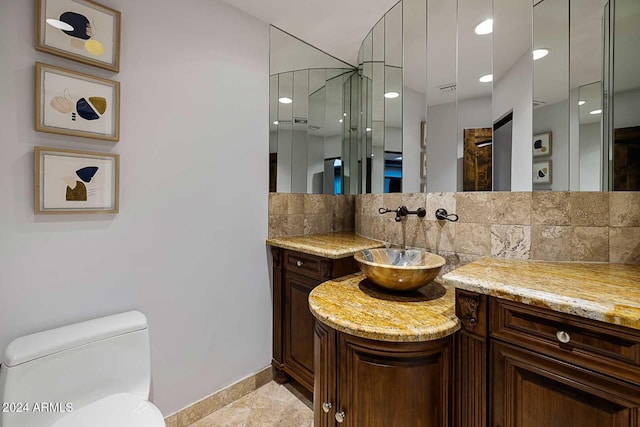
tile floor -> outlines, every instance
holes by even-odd
[[[208,416],[190,425],[190,427],[313,427],[313,414],[311,402],[288,385],[280,385],[272,381],[234,402],[214,412]]]

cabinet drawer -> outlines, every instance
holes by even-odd
[[[492,298],[491,309],[491,337],[503,340],[544,354],[548,354],[577,365],[640,385],[640,331],[609,324],[519,303]]]
[[[323,258],[297,252],[285,251],[284,262],[284,269],[293,272],[318,280],[322,280],[322,274],[323,270],[330,270],[330,266],[324,264],[331,263]],[[328,280],[328,277],[323,280]]]

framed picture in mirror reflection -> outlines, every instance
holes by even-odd
[[[537,161],[533,163],[533,184],[550,184],[552,181],[552,160],[544,160],[542,161]]]
[[[550,156],[552,147],[552,132],[548,132],[532,136],[533,138],[532,144],[533,150],[533,157],[537,157]]]

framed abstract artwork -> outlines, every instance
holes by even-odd
[[[544,133],[533,136],[532,144],[533,150],[533,157],[551,156],[552,141],[551,132],[547,132],[549,133]]]
[[[545,160],[543,161],[537,161],[533,163],[533,184],[550,184],[552,181],[552,160]]]
[[[120,12],[89,0],[37,0],[37,20],[36,49],[45,52],[116,72],[119,72],[120,40]]]
[[[119,141],[119,109],[120,87],[119,82],[100,78],[66,69],[36,62],[36,73],[35,126],[37,131],[113,141]]]
[[[42,147],[35,147],[35,158],[34,213],[39,214],[105,213],[119,213],[119,154],[114,154]]]

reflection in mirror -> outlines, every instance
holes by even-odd
[[[457,158],[456,79],[456,2],[448,0],[428,0],[427,5],[427,55],[426,59],[427,67],[427,111],[426,120],[427,124],[426,163],[426,191],[431,192],[457,192],[457,182],[463,181],[457,177],[457,170],[462,171],[462,165],[457,166]]]
[[[532,149],[531,145],[533,100],[532,79],[533,62],[532,55],[532,0],[493,0],[493,86],[492,109],[494,128],[493,152],[494,176],[493,189],[501,191],[530,191],[532,187]],[[512,121],[506,120],[511,113]],[[511,121],[512,130],[508,128]],[[498,135],[495,130],[500,130]]]
[[[358,55],[359,61],[360,88],[359,107],[361,118],[358,125],[360,151],[363,155],[359,167],[361,171],[363,192],[377,193],[402,191],[402,101],[403,97],[402,58],[402,2],[399,2],[376,24],[363,42]]]
[[[534,163],[550,161],[551,168],[549,172],[552,179],[541,180],[550,182],[535,183],[532,190],[542,190],[569,191],[569,0],[544,0],[534,5],[533,26],[534,33],[533,52],[533,89],[534,93],[533,102],[533,141],[534,145],[533,158]],[[536,149],[535,144],[541,145],[546,134],[549,143]]]
[[[613,51],[615,55],[613,69],[612,87],[609,92],[612,96],[611,102],[613,115],[610,156],[613,160],[612,174],[610,182],[611,190],[622,191],[640,191],[640,56],[638,52],[638,43],[640,39],[640,2],[636,0],[611,0],[613,4]]]
[[[491,191],[493,187],[493,142],[491,108],[492,90],[491,80],[485,76],[492,76],[492,51],[493,35],[491,31],[492,7],[492,0],[458,0],[457,36],[457,62],[458,66],[457,81],[457,156],[462,159],[462,170],[458,172],[458,191]]]
[[[604,25],[608,25],[607,10],[607,0],[570,0],[570,95],[569,99],[570,152],[569,159],[570,187],[571,191],[598,191],[606,188],[605,179],[606,173],[602,167],[607,163],[602,160],[606,155],[603,151],[603,92],[604,44],[605,36]]]
[[[270,37],[271,46],[270,61],[270,138],[270,191],[301,193],[351,194],[352,186],[348,174],[352,172],[343,161],[343,153],[349,153],[351,148],[342,143],[351,141],[347,133],[342,134],[345,121],[343,100],[345,91],[349,93],[350,89],[345,89],[355,71],[348,65],[276,28],[271,26]]]

